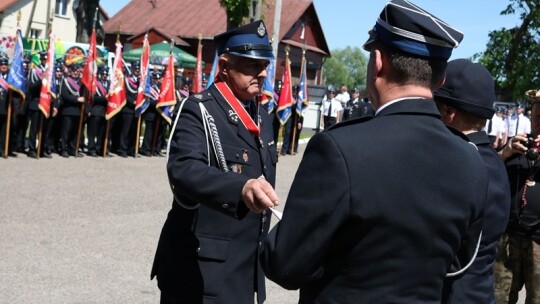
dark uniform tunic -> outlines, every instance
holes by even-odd
[[[7,122],[8,107],[9,99],[9,88],[7,84],[7,79],[8,73],[0,74],[0,76],[4,81],[2,86],[0,83],[0,156],[4,158],[5,140],[6,140]]]
[[[508,219],[510,206],[510,188],[504,164],[496,152],[492,147],[488,136],[484,131],[467,134],[470,141],[476,145],[485,163],[488,172],[489,180],[487,205],[485,211],[481,242],[477,257],[469,269],[456,281],[448,280],[449,286],[452,286],[452,293],[448,300],[443,303],[495,303],[494,291],[493,288],[494,284],[493,269],[498,246],[498,241],[505,230]]]
[[[343,120],[348,120],[354,118],[358,118],[368,116],[373,116],[374,112],[370,102],[366,102],[362,100],[358,99],[354,99],[356,100],[349,100],[346,104],[343,115]]]
[[[153,94],[156,94],[152,97],[146,97],[148,103],[148,107],[142,115],[142,119],[144,120],[145,124],[145,129],[144,133],[143,142],[140,151],[141,154],[148,156],[152,155],[156,147],[154,147],[154,135],[156,131],[157,124],[154,122],[158,121],[159,124],[159,117],[157,113],[156,106],[159,96],[160,89],[158,85],[154,83],[151,84]],[[155,144],[157,145],[157,141]]]
[[[89,108],[90,116],[88,120],[88,151],[90,155],[94,153],[102,155],[106,131],[106,123],[105,116],[107,104],[107,95],[109,88],[109,83],[107,80],[99,79],[96,83],[96,91],[93,97],[92,103]]]
[[[440,120],[439,113],[432,100],[412,99],[390,104],[373,119],[354,119],[337,125],[328,131],[317,134],[310,140],[288,196],[282,220],[272,229],[266,240],[263,262],[267,277],[288,289],[300,289],[300,303],[440,303],[444,277],[455,261],[464,265],[469,261],[476,246],[482,224],[482,212],[486,201],[487,181],[486,169],[476,148],[451,132]],[[457,249],[464,249],[460,259],[455,259]]]
[[[76,155],[76,144],[78,127],[83,103],[78,101],[80,95],[81,83],[80,79],[76,79],[72,77],[65,77],[61,87],[60,98],[60,113],[62,117],[61,142],[61,147],[62,153],[66,152],[71,155]]]
[[[28,142],[29,153],[35,154],[37,150],[37,140],[41,118],[42,114],[39,108],[39,104],[40,94],[42,83],[42,78],[46,69],[44,64],[33,69],[30,73],[28,87],[28,95],[25,97],[28,102],[28,118],[30,123],[29,136],[29,144]]]
[[[258,178],[262,175],[274,186],[277,157],[270,118],[265,109],[259,106],[261,132],[260,141],[246,129],[214,84],[207,91],[190,96],[183,108],[172,138],[168,163],[168,175],[177,196],[184,202],[201,203],[196,210],[187,210],[174,201],[161,234],[152,271],[152,278],[157,275],[158,285],[163,292],[174,295],[188,303],[253,303],[255,290],[259,304],[265,300],[264,277],[258,258],[262,243],[269,227],[270,211],[257,214],[249,211],[241,199],[241,191],[248,179]],[[225,173],[220,170],[213,156],[208,166],[207,144],[199,104],[203,104],[215,120],[229,172]]]

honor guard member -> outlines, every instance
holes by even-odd
[[[80,95],[81,83],[80,77],[79,64],[74,63],[69,66],[69,77],[65,77],[61,87],[60,96],[60,111],[62,119],[61,138],[61,157],[67,157],[72,156],[79,157],[83,155],[76,150],[77,133],[79,129],[79,124],[81,108],[85,101],[84,97]]]
[[[506,239],[502,239],[495,271],[496,282],[495,291],[497,303],[518,303],[520,292],[524,286],[527,294],[524,303],[540,303],[540,283],[538,279],[540,272],[540,231],[540,164],[540,90],[529,90],[525,94],[531,108],[531,121],[532,125],[530,134],[519,134],[512,138],[499,154],[505,162],[510,184],[511,198],[510,218],[506,231]]]
[[[408,1],[392,0],[384,8],[363,47],[371,53],[367,69],[367,91],[376,112],[375,118],[355,119],[342,123],[311,137],[289,192],[282,218],[267,236],[262,261],[267,277],[287,289],[300,289],[300,303],[441,303],[443,284],[446,276],[458,275],[474,257],[482,227],[482,212],[486,202],[487,180],[486,168],[476,148],[461,137],[450,131],[440,119],[432,94],[443,82],[445,69],[452,50],[462,39],[462,34],[444,22]]]
[[[273,55],[263,21],[256,21],[214,37],[218,53],[219,75],[208,90],[190,96],[183,105],[172,132],[167,167],[169,179],[175,198],[161,234],[151,276],[156,276],[161,293],[161,303],[231,303],[240,304],[263,303],[265,299],[265,281],[258,257],[270,223],[270,212],[267,208],[276,206],[278,198],[273,188],[277,158],[269,114],[256,101],[266,75],[266,68]]]
[[[60,138],[61,139],[62,120],[61,116],[60,111],[57,111],[57,115],[51,118],[51,123],[49,139],[49,143],[48,146],[50,151],[56,151],[60,156],[61,152]],[[63,58],[57,59],[57,64],[55,67],[55,72],[53,80],[55,84],[58,93],[56,98],[52,104],[59,109],[60,103],[60,95],[61,89],[64,79],[64,68],[62,64]]]
[[[481,65],[464,59],[458,59],[449,62],[444,85],[434,93],[436,103],[444,123],[456,129],[466,135],[469,141],[477,147],[488,171],[488,204],[485,210],[481,241],[477,256],[470,268],[460,277],[446,279],[444,293],[446,298],[444,303],[495,303],[493,269],[497,252],[498,242],[505,230],[510,208],[510,188],[504,164],[494,149],[486,132],[482,131],[487,119],[491,119],[495,112],[493,108],[495,98],[495,89],[493,77],[488,70]]]
[[[26,134],[28,127],[28,108],[30,97],[28,92],[30,72],[31,61],[29,57],[25,55],[23,58],[23,70],[27,80],[25,90],[26,100],[23,104],[19,96],[15,96],[13,102],[15,113],[14,120],[15,130],[14,128],[15,151],[18,153],[26,153],[28,148],[28,144],[26,138]]]
[[[321,115],[324,117],[320,120],[323,122],[323,126],[324,130],[328,129],[337,123],[338,123],[343,109],[341,102],[335,98],[336,92],[335,87],[329,84],[327,91],[326,100],[323,101],[323,109]]]
[[[30,124],[29,129],[29,139],[27,156],[33,158],[37,158],[37,139],[41,120],[43,115],[39,108],[39,103],[42,81],[46,68],[47,52],[40,52],[40,65],[34,68],[30,73],[28,85],[28,94],[26,98],[28,101],[28,116]],[[43,155],[39,155],[48,159],[52,156],[46,151],[42,151]]]
[[[135,106],[139,83],[140,69],[140,61],[136,61],[131,64],[132,70],[132,74],[126,78],[125,84],[126,88],[126,105],[120,110],[120,127],[118,155],[122,157],[127,157],[129,155],[135,156],[135,144],[137,144],[135,139],[136,133]]]
[[[7,82],[7,79],[9,67],[9,59],[5,53],[1,53],[0,56],[0,157],[6,157],[5,152],[5,147],[7,127],[8,115],[9,93],[9,86]]]
[[[352,97],[346,104],[343,115],[343,120],[345,121],[353,118],[360,117],[362,116],[363,108],[363,101],[359,99],[360,93],[360,92],[358,88],[353,88],[351,92]]]
[[[96,82],[96,92],[94,93],[92,103],[89,110],[88,125],[87,129],[88,135],[88,156],[95,157],[99,155],[103,155],[103,151],[107,125],[105,118],[105,116],[107,105],[107,94],[109,90],[109,80],[108,82],[109,71],[108,67],[103,66],[98,68],[98,79]]]
[[[153,153],[156,148],[154,145],[158,142],[154,142],[154,136],[156,131],[156,126],[155,121],[158,121],[159,115],[157,116],[157,112],[156,107],[160,92],[160,88],[162,76],[161,73],[156,71],[151,73],[151,92],[152,96],[146,96],[148,103],[148,107],[142,115],[142,119],[144,120],[145,124],[145,128],[143,140],[140,150],[140,154],[146,156],[152,156]]]

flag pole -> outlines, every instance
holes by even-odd
[[[103,157],[106,158],[108,150],[108,146],[110,129],[110,119],[106,119],[107,122],[106,127],[106,131],[103,146],[104,147],[103,152]],[[121,21],[118,26],[116,38],[116,43],[119,43],[120,41],[120,35]]]
[[[140,138],[140,131],[142,122],[141,117],[142,119],[142,114],[138,117],[137,121],[137,125],[135,143],[135,149],[134,158],[137,158],[139,152]]]
[[[4,158],[8,158],[9,148],[9,143],[10,139],[9,137],[10,131],[11,117],[12,105],[11,107],[12,97],[12,90],[9,90],[9,95],[8,102],[6,128],[5,143],[4,154]]]
[[[43,135],[43,121],[47,118],[44,113],[40,113],[40,124],[38,134],[38,142],[36,159],[38,159],[39,160],[41,152],[43,145],[42,141]],[[50,13],[49,24],[49,28],[48,35],[50,36],[52,32],[52,24],[54,16],[54,12],[52,9]],[[52,67],[47,67],[47,69],[52,69]],[[51,39],[49,39],[49,42],[51,42]]]

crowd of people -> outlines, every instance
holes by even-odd
[[[170,127],[162,110],[156,107],[163,77],[162,72],[158,70],[151,71],[151,96],[144,96],[149,105],[142,114],[136,115],[136,101],[140,79],[140,61],[131,62],[125,81],[126,103],[117,114],[106,120],[107,99],[110,83],[109,70],[108,66],[100,66],[97,71],[96,92],[90,96],[87,89],[81,84],[81,78],[84,68],[83,64],[73,63],[67,66],[64,59],[60,58],[55,61],[53,80],[57,91],[48,116],[44,116],[39,106],[42,81],[46,68],[47,60],[47,52],[39,52],[40,64],[34,65],[28,56],[24,60],[24,72],[26,76],[25,102],[21,102],[21,95],[11,94],[8,86],[0,86],[0,157],[16,157],[24,154],[32,158],[51,158],[54,153],[64,157],[100,156],[107,157],[114,153],[121,157],[162,156],[166,145],[166,133]],[[188,77],[176,76],[176,98],[181,101],[191,93],[192,78]],[[0,75],[6,81],[9,71],[9,58],[4,54],[0,54]],[[209,80],[206,74],[202,76],[203,85]],[[8,105],[11,106],[10,116],[8,120]],[[139,115],[141,119],[140,125],[138,119]]]

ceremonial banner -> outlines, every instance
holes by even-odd
[[[275,77],[275,70],[274,68],[275,64],[275,60],[271,59],[267,68],[267,76],[264,81],[263,85],[262,92],[261,104],[267,111],[270,115],[275,109],[276,103],[277,98],[274,98],[275,94],[273,80]]]
[[[91,97],[96,91],[97,71],[97,62],[96,53],[97,55],[96,46],[96,32],[93,28],[91,36],[89,49],[87,55],[86,61],[83,72],[82,79],[81,78],[82,83],[87,89]]]
[[[145,94],[150,94],[151,81],[150,76],[149,65],[150,49],[148,39],[148,34],[145,34],[143,45],[143,51],[141,55],[140,62],[140,78],[135,105],[135,115],[138,117],[148,108],[149,104],[148,100],[145,98]]]
[[[51,103],[53,98],[56,98],[56,85],[53,79],[53,74],[55,58],[54,38],[54,34],[52,32],[49,37],[49,45],[47,55],[46,65],[42,80],[39,103],[39,108],[42,112],[47,119],[50,114]]]
[[[161,86],[161,90],[158,101],[157,100],[156,108],[169,123],[171,123],[171,115],[172,113],[170,108],[166,108],[167,106],[171,106],[176,104],[175,84],[174,79],[175,78],[174,71],[174,62],[172,53],[171,52],[168,64],[166,68],[164,77]]]
[[[202,84],[202,47],[201,40],[199,40],[197,54],[197,58],[195,72],[192,88],[191,89],[193,93],[199,93],[203,91]]]
[[[292,113],[291,106],[293,104],[294,100],[292,96],[291,74],[290,67],[290,61],[287,54],[285,61],[285,72],[283,78],[283,82],[279,100],[277,112],[278,117],[281,124],[285,124],[287,120],[288,120]]]
[[[18,93],[21,97],[23,103],[25,99],[25,94],[26,76],[24,72],[23,63],[23,51],[22,34],[19,28],[16,33],[15,48],[11,65],[8,76],[7,81],[9,88]]]
[[[305,54],[304,52],[302,59],[301,69],[300,80],[300,84],[298,89],[298,93],[296,110],[299,116],[300,115],[301,115],[303,109],[309,105],[308,96],[307,80],[306,75],[306,65]]]
[[[107,97],[108,102],[106,112],[106,119],[108,120],[118,113],[126,103],[125,80],[123,72],[122,45],[119,41],[116,44],[115,59],[111,76],[111,83],[108,96]]]

